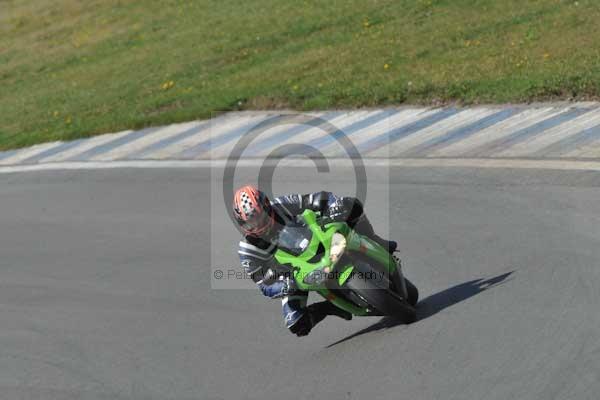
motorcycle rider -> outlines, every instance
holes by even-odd
[[[397,242],[385,240],[376,235],[371,224],[363,212],[363,204],[355,197],[340,197],[325,191],[308,194],[293,194],[277,197],[272,201],[261,191],[250,185],[238,189],[235,193],[233,201],[233,214],[245,238],[240,241],[238,253],[245,272],[258,286],[264,295],[273,299],[282,298],[282,309],[286,326],[290,331],[298,336],[306,336],[314,326],[328,315],[335,315],[347,320],[351,319],[352,315],[327,301],[307,305],[308,292],[297,289],[294,279],[288,274],[282,275],[274,272],[278,264],[274,256],[278,245],[277,241],[280,229],[307,209],[319,212],[333,221],[344,221],[359,233],[369,237],[393,253],[397,247]]]

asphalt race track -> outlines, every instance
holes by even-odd
[[[401,243],[406,275],[421,289],[419,321],[409,326],[378,318],[356,318],[350,322],[329,317],[306,338],[297,339],[283,328],[279,302],[266,299],[256,290],[211,290],[211,266],[237,267],[237,234],[225,216],[211,212],[209,169],[161,169],[33,172],[0,175],[0,398],[11,399],[378,399],[597,399],[600,386],[600,174],[582,171],[561,172],[533,170],[403,168],[391,170],[390,199],[383,199],[377,190],[370,191],[366,210],[376,223],[382,218],[378,204],[390,202],[392,236]],[[304,169],[283,171],[277,176],[279,189],[296,192],[305,186],[312,172]],[[330,181],[327,189],[344,192],[348,181],[339,177]],[[210,260],[211,246],[220,259]]]

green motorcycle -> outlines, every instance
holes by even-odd
[[[415,308],[418,298],[418,290],[410,281],[403,276],[400,263],[381,246],[367,237],[359,234],[353,230],[345,222],[329,222],[318,214],[310,210],[305,210],[296,223],[286,225],[279,234],[279,247],[275,255],[277,260],[295,280],[298,288],[305,291],[315,291],[336,306],[357,316],[391,316],[399,318],[408,323],[414,322],[416,318]]]

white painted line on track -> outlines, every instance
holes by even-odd
[[[370,127],[366,127],[354,133],[351,140],[357,148],[371,140],[387,132],[391,132],[395,130],[411,124],[439,112],[439,109],[409,109],[394,115],[389,116]],[[332,142],[329,148],[325,147],[324,154],[328,156],[332,156],[343,157],[345,154],[345,150],[340,148],[340,143]],[[377,156],[378,150],[370,151],[370,155]]]
[[[474,159],[415,158],[411,159],[363,159],[363,165],[371,167],[414,167],[425,168],[448,167],[475,168],[522,169],[565,170],[590,171],[600,171],[600,161],[558,160],[495,159]],[[140,160],[138,161],[82,162],[67,162],[26,165],[4,166],[0,167],[0,174],[24,172],[70,170],[94,170],[128,168],[165,169],[190,168],[224,168],[228,160],[184,160],[162,161]],[[283,167],[288,166],[306,168],[316,168],[311,160],[283,160],[276,165]],[[237,161],[238,167],[263,165],[263,160],[249,159]],[[351,167],[351,159],[327,159],[328,163],[333,166],[337,165]]]
[[[477,132],[466,139],[458,141],[431,153],[429,156],[434,157],[456,157],[480,146],[498,139],[512,135],[515,132],[533,125],[539,122],[547,119],[564,111],[551,108],[544,109],[536,109],[526,110],[511,117],[506,120]]]
[[[51,142],[37,145],[31,147],[18,152],[10,157],[0,160],[0,165],[7,165],[16,164],[31,157],[35,156],[39,154],[52,148],[57,147],[63,144],[65,142]]]
[[[499,153],[494,154],[494,157],[512,157],[516,158],[526,156],[534,153],[552,144],[584,130],[591,128],[600,123],[600,110],[595,110],[584,114],[577,118],[561,124],[543,132],[543,134],[537,135],[528,140],[518,143]]]
[[[246,150],[254,153],[257,157],[262,154],[266,155],[278,147],[284,144],[288,139],[281,137],[276,144],[272,144],[268,146],[260,145],[264,141],[274,140],[278,135],[282,135],[287,131],[295,129],[302,129],[302,131],[290,136],[290,140],[295,143],[300,138],[300,142],[304,142],[306,137],[312,134],[324,134],[323,130],[319,128],[295,123],[284,123],[286,124],[276,125],[260,132],[258,136],[254,138],[250,145]],[[214,159],[227,158],[232,151],[234,147],[243,136],[242,135],[222,145],[216,147],[210,151],[197,158],[199,159]],[[342,121],[354,113],[348,114],[341,114],[327,120],[330,123],[336,126]],[[325,119],[327,113],[312,113],[311,116]]]
[[[213,120],[210,121],[210,127],[206,130],[183,140],[174,143],[147,156],[149,158],[165,160],[176,156],[180,153],[208,140],[217,140],[219,136],[235,130],[253,122],[257,123],[265,118],[264,114],[256,116],[242,116],[228,119],[226,124],[219,121]]]
[[[227,158],[241,137],[241,136],[229,142],[216,147],[209,152],[198,158],[205,159],[223,159]],[[298,135],[292,136],[291,142],[306,143],[312,138],[313,133],[316,132],[316,137],[327,135],[322,129],[312,128],[306,125],[306,130]],[[277,134],[283,132],[296,126],[302,126],[297,124],[286,124],[284,125],[276,126],[264,131],[254,142],[258,143],[263,140],[267,140]],[[275,146],[269,146],[267,150],[270,151],[288,141],[284,139]],[[321,113],[312,113],[307,115],[322,117],[325,114]],[[344,117],[339,116],[334,119],[337,121],[344,120]],[[356,113],[350,113],[347,115],[354,114]]]
[[[311,140],[327,135],[323,128],[319,127],[305,126],[305,129],[299,133],[286,138],[283,138],[274,145],[257,149],[250,147],[247,149],[254,151],[253,156],[260,157],[266,156],[274,150],[274,148],[289,144],[303,144],[307,143]],[[352,113],[342,114],[327,121],[329,124],[342,131],[353,123],[365,119],[370,114],[363,112],[354,112]],[[261,135],[259,140],[258,137],[255,142],[258,143],[263,139],[263,135]],[[303,125],[295,125],[299,127]],[[293,128],[293,125],[288,126]],[[224,156],[227,155],[220,153]]]
[[[560,159],[586,161],[600,159],[600,136],[591,131],[600,126],[600,103],[564,103],[528,107],[512,106],[481,106],[470,108],[448,108],[410,107],[347,111],[317,111],[303,114],[315,117],[326,117],[330,123],[348,134],[349,138],[366,159],[384,158],[404,160],[418,158],[445,159],[453,158],[468,159],[498,158],[511,160],[520,159],[557,159],[552,155],[559,155]],[[246,112],[224,114],[211,120],[195,121],[135,131],[127,131],[97,136],[72,142],[53,142],[8,152],[0,152],[0,166],[13,166],[49,163],[131,161],[203,160],[210,163],[214,160],[227,159],[237,142],[257,124],[270,118],[295,113],[282,111]],[[346,154],[335,137],[330,137],[320,128],[302,124],[287,123],[277,126],[269,124],[263,133],[253,141],[244,154],[245,159],[257,159],[272,152],[276,147],[288,144],[307,144],[316,146],[328,159],[345,158]],[[511,111],[495,118],[494,114],[502,110]]]
[[[163,140],[169,138],[187,130],[201,125],[201,121],[194,121],[189,123],[175,124],[161,128],[134,141],[117,147],[110,151],[91,158],[92,161],[108,161],[122,158],[136,151],[141,150],[159,140]]]
[[[418,131],[413,134],[400,139],[390,144],[388,148],[381,149],[379,154],[393,156],[401,154],[422,144],[437,137],[441,136],[452,130],[468,125],[495,113],[498,110],[492,109],[479,108],[477,109],[466,109],[458,113],[432,125],[424,129]],[[373,155],[379,155],[375,153]]]
[[[79,155],[95,147],[102,145],[111,141],[127,135],[135,131],[131,130],[128,130],[117,133],[111,134],[106,134],[94,137],[84,141],[80,144],[72,148],[49,157],[39,161],[41,162],[60,162]]]
[[[594,143],[590,143],[586,144],[581,147],[571,151],[561,156],[565,158],[600,158],[600,143],[596,142]]]

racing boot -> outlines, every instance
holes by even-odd
[[[289,327],[290,331],[300,337],[308,335],[314,326],[315,326],[324,319],[327,315],[334,315],[346,320],[352,320],[352,314],[339,308],[327,301],[322,301],[324,302],[314,303],[307,307],[306,311],[298,321]]]
[[[329,315],[334,315],[346,320],[352,320],[352,314],[342,309],[327,301],[323,301],[321,302],[312,304],[307,307],[310,314],[311,314],[314,324],[319,322]]]

